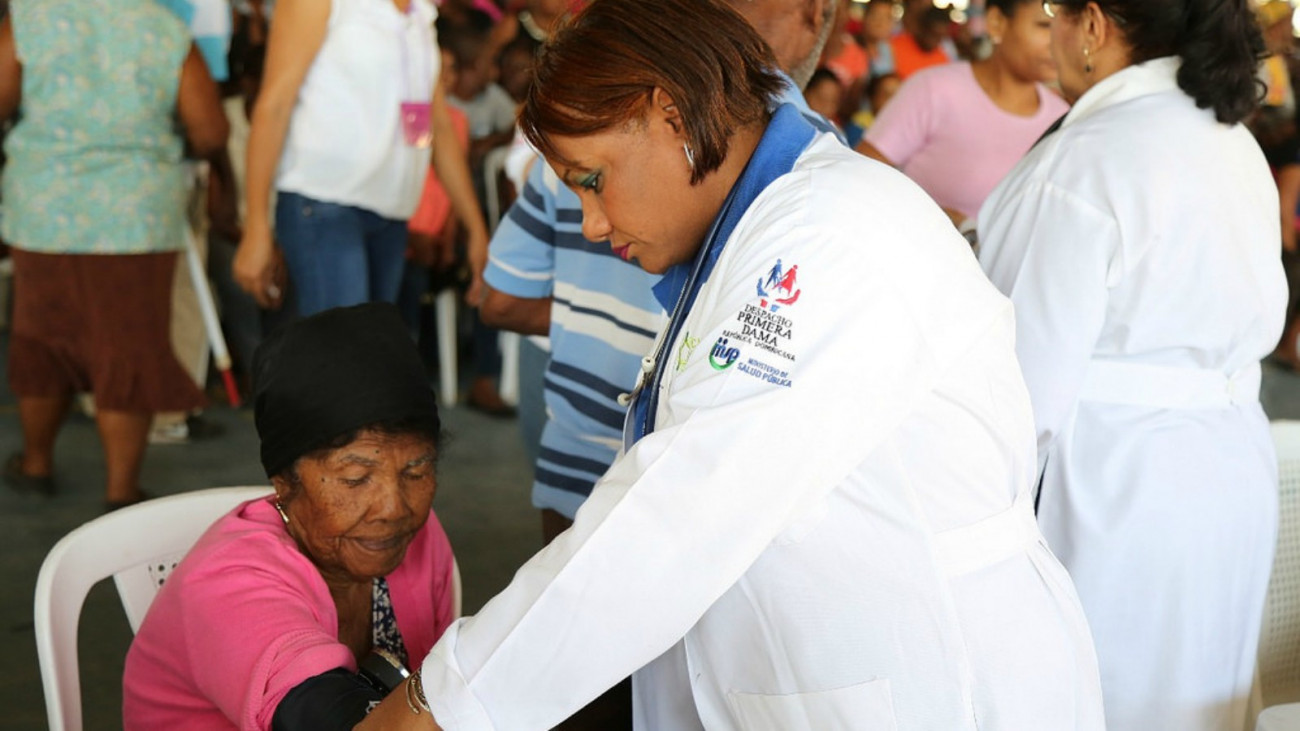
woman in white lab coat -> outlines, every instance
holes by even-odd
[[[641,729],[924,730],[1101,729],[1100,685],[1085,620],[1065,571],[1048,550],[1032,517],[1033,441],[1029,400],[1014,359],[1011,308],[981,274],[964,241],[937,206],[899,172],[853,153],[828,134],[818,134],[793,105],[767,110],[783,84],[770,51],[747,23],[719,0],[602,0],[591,4],[543,50],[522,118],[527,135],[582,201],[584,235],[665,278],[656,289],[672,314],[632,402],[625,449],[576,516],[575,524],[523,567],[513,582],[476,616],[451,627],[408,687],[414,715],[399,694],[367,722],[379,727],[433,728],[424,705],[444,729],[547,729],[632,672],[636,722]]]
[[[1041,481],[1039,523],[1079,589],[1097,645],[1109,730],[1163,729],[1232,731],[1243,727],[1276,531],[1276,472],[1266,417],[1258,404],[1260,359],[1271,351],[1281,331],[1288,294],[1279,259],[1276,191],[1259,148],[1239,123],[1255,105],[1254,68],[1262,47],[1247,0],[1073,0],[1053,5],[1053,47],[1064,92],[1075,103],[1058,130],[1044,138],[990,196],[979,216],[980,261],[992,280],[1016,305],[1017,347],[1037,421]]]

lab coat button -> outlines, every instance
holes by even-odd
[[[642,372],[649,373],[653,372],[655,366],[655,362],[654,358],[650,356],[645,356],[642,361]]]
[[[629,406],[632,401],[632,393],[620,393],[617,397],[617,402],[620,406],[625,407]]]

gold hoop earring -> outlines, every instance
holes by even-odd
[[[1090,59],[1090,50],[1085,46],[1083,49],[1084,61],[1085,59],[1084,72],[1087,74],[1091,74],[1094,69],[1093,65]]]
[[[289,526],[289,518],[287,515],[279,498],[274,501],[274,505],[282,520],[285,526]]]

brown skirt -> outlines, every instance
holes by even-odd
[[[175,358],[170,339],[171,293],[177,252],[122,255],[43,254],[13,248],[14,272],[13,284],[14,310],[9,359],[9,375],[12,391],[20,398],[58,397],[86,391],[93,392],[97,408],[110,411],[145,412],[192,410],[203,404],[203,394]]]

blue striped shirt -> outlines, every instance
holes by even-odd
[[[183,21],[190,29],[194,42],[205,62],[213,79],[218,82],[226,81],[229,75],[227,57],[232,30],[230,3],[226,0],[156,0]]]
[[[620,446],[625,407],[618,404],[618,395],[632,390],[643,359],[666,318],[650,289],[658,278],[614,254],[608,244],[588,242],[581,234],[582,213],[578,196],[561,184],[544,161],[537,161],[520,196],[493,236],[485,279],[496,290],[520,298],[553,298],[550,331],[552,354],[545,376],[545,401],[549,418],[543,431],[533,490],[533,503],[571,518],[612,462]]]

